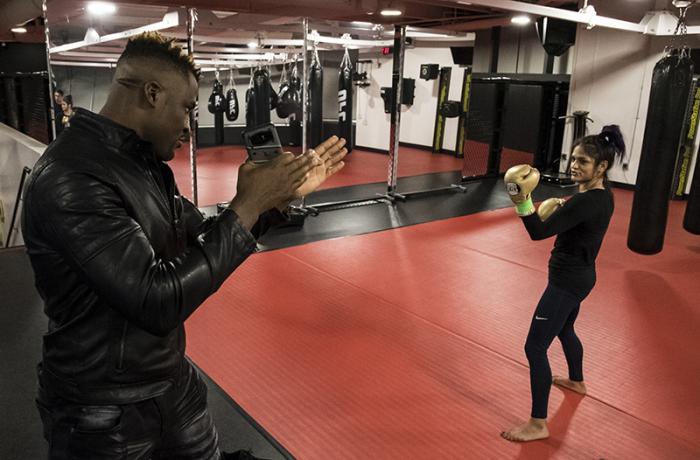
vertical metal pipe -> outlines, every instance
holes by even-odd
[[[405,40],[406,26],[402,25],[396,25],[394,32],[393,65],[392,82],[392,95],[389,156],[388,185],[388,192],[392,193],[396,192],[398,161],[398,156],[400,133],[400,127],[401,105],[403,81],[403,74],[405,47]]]
[[[56,124],[54,107],[53,84],[50,56],[50,38],[47,8],[47,0],[42,0],[42,14],[44,23],[46,56],[48,89],[49,89],[49,111],[50,115],[49,118],[51,126],[52,140],[56,138]]]
[[[308,148],[307,142],[308,142],[307,134],[308,112],[308,90],[309,78],[308,71],[308,18],[303,18],[303,37],[304,41],[303,46],[303,50],[302,95],[302,152],[306,152]]]
[[[303,57],[302,88],[302,153],[305,153],[309,147],[307,144],[308,140],[307,131],[308,117],[309,85],[308,62],[308,19],[306,16],[303,20]],[[305,205],[305,197],[302,197],[300,205],[303,209]]]
[[[198,94],[195,103],[195,108],[189,113],[190,135],[190,163],[191,173],[192,199],[195,206],[198,206],[197,164],[197,148],[198,114],[199,107],[198,104]],[[194,51],[194,28],[197,17],[196,9],[192,8],[187,8],[187,41],[188,55],[193,57]]]

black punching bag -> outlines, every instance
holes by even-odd
[[[271,87],[269,75],[265,69],[259,69],[254,72],[253,81],[254,103],[254,127],[265,123],[269,123],[271,118],[270,109],[271,94],[270,93]]]
[[[693,73],[692,60],[688,57],[675,51],[658,61],[654,69],[647,117],[630,223],[627,244],[630,249],[640,254],[654,254],[660,252],[663,246],[672,182],[680,138],[685,116],[684,110],[687,106]]]
[[[323,80],[323,74],[322,67],[316,52],[314,52],[311,64],[309,70],[309,100],[308,123],[308,147],[311,148],[315,147],[321,143],[322,137]]]
[[[697,157],[693,178],[689,195],[684,218],[683,225],[684,229],[693,234],[700,235],[700,157]]]
[[[353,143],[353,116],[352,112],[353,102],[353,91],[352,76],[353,70],[351,62],[347,48],[345,54],[341,63],[339,72],[338,93],[338,135],[346,140],[346,148],[348,153],[352,151]]]

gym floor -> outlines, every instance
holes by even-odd
[[[467,183],[465,192],[456,190],[426,195],[391,204],[383,202],[325,212],[307,219],[303,228],[277,228],[261,241],[262,252],[251,257],[187,322],[189,358],[208,376],[211,406],[225,449],[252,448],[256,455],[272,459],[413,458],[654,458],[683,459],[700,458],[700,393],[700,350],[696,346],[700,320],[698,273],[700,241],[680,227],[685,203],[672,201],[663,253],[642,257],[625,248],[632,192],[616,189],[616,210],[598,260],[598,285],[584,302],[577,327],[585,348],[585,369],[590,394],[584,398],[553,389],[550,404],[550,439],[527,444],[512,444],[498,437],[500,431],[529,416],[528,366],[522,348],[534,307],[546,283],[546,264],[553,240],[532,243],[513,212],[500,180],[486,179]],[[46,323],[25,252],[20,248],[0,251],[0,358],[5,365],[0,383],[0,459],[42,458],[45,448],[33,402],[36,364]],[[200,202],[209,205],[227,199],[233,173],[220,171],[233,151],[200,168],[201,182]],[[386,191],[386,184],[361,176],[312,195],[310,203],[370,198]],[[457,183],[462,175],[447,168],[400,180],[399,190],[423,190]],[[535,192],[535,200],[574,192],[542,183]],[[554,372],[565,372],[565,361],[557,344],[549,351]],[[188,176],[179,156],[172,165],[181,184]],[[385,155],[371,154],[386,164]],[[349,166],[347,173],[363,170]]]

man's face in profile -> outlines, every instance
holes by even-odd
[[[63,100],[63,96],[62,94],[58,92],[54,92],[54,97],[55,103],[59,105],[62,104]]]
[[[186,77],[178,72],[171,72],[160,81],[162,89],[153,107],[153,114],[152,123],[148,130],[148,141],[152,143],[157,158],[162,161],[170,161],[174,156],[175,150],[181,147],[189,138],[189,116],[194,107],[198,90],[198,84],[194,76],[188,73]]]

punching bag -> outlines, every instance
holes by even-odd
[[[339,72],[338,91],[338,136],[346,139],[346,148],[348,153],[352,151],[353,141],[353,116],[352,112],[353,104],[353,87],[352,76],[353,72],[351,60],[347,48],[345,54],[341,63]]]
[[[700,158],[696,156],[696,163],[694,171],[693,178],[686,208],[683,224],[684,229],[693,234],[700,235]]]
[[[271,96],[270,92],[271,86],[268,73],[263,69],[259,69],[254,72],[253,81],[254,105],[254,122],[253,127],[270,122],[270,106]]]
[[[245,96],[246,108],[246,126],[248,130],[256,126],[255,123],[255,115],[256,107],[255,94],[253,86],[253,75],[251,72],[251,79]]]
[[[687,106],[693,73],[691,57],[674,50],[658,61],[654,68],[645,130],[634,196],[627,244],[630,249],[641,254],[655,254],[662,250],[666,225],[671,188],[680,138],[685,116],[684,110]]]
[[[323,73],[321,64],[316,51],[314,51],[312,61],[309,70],[309,93],[308,130],[308,147],[312,148],[320,144],[322,139],[322,117],[323,95]]]
[[[210,95],[208,103],[208,111],[214,115],[214,119],[215,145],[221,145],[224,143],[224,124],[223,119],[226,108],[225,103],[226,102],[223,93],[223,86],[217,78],[214,82],[212,94]]]
[[[234,121],[238,118],[239,114],[239,106],[237,93],[235,88],[231,88],[227,91],[226,98],[226,109],[225,114],[228,121]]]

